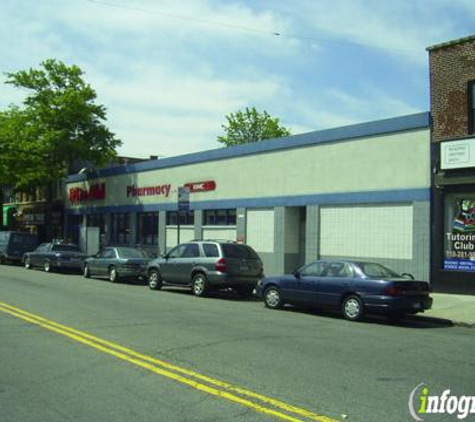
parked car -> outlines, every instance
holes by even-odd
[[[204,296],[211,290],[230,288],[237,290],[240,295],[245,296],[251,295],[258,281],[263,276],[263,263],[257,253],[249,246],[228,241],[212,240],[203,240],[180,244],[161,257],[150,262],[147,269],[149,288],[156,290],[166,285],[181,286],[190,286],[194,295],[199,296]]]
[[[107,276],[111,282],[118,282],[120,279],[145,277],[147,264],[151,258],[144,252],[138,249],[130,247],[107,247],[94,256],[86,259],[83,268],[83,273],[84,277],[88,278],[92,276]]]
[[[25,253],[35,250],[38,244],[38,237],[33,234],[23,232],[7,231],[0,231],[0,264],[11,263],[21,263],[23,257]]]
[[[262,299],[267,307],[273,309],[281,308],[286,303],[297,305],[307,305],[324,308],[340,309],[345,318],[352,321],[361,320],[366,313],[382,313],[395,320],[406,314],[415,314],[431,308],[432,302],[429,283],[422,281],[415,281],[409,273],[401,275],[386,267],[374,262],[329,260],[317,260],[301,268],[289,275],[270,277],[260,280],[256,289],[256,295]]]
[[[80,248],[74,244],[50,243],[43,243],[37,247],[37,249],[31,252],[25,253],[23,259],[25,268],[30,269],[34,267],[43,267],[45,272],[58,271],[67,269],[82,270],[84,260],[86,259],[87,255],[81,252]]]

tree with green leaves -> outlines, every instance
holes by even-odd
[[[225,136],[219,136],[216,140],[226,146],[230,146],[254,142],[286,136],[290,135],[290,130],[280,125],[279,119],[271,117],[266,111],[258,112],[255,107],[247,108],[243,111],[239,111],[226,116],[227,124],[221,126],[225,132]]]
[[[12,105],[0,113],[0,148],[3,152],[0,156],[0,185],[12,184],[16,190],[26,192],[41,187],[48,189],[53,183],[67,176],[71,163],[78,159],[85,160],[97,165],[109,162],[116,154],[116,148],[122,144],[106,126],[106,110],[104,106],[96,104],[97,93],[83,78],[83,71],[76,65],[69,66],[52,58],[41,63],[40,68],[6,73],[6,83],[25,91],[26,95],[21,106]]]

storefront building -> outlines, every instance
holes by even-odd
[[[475,294],[475,35],[428,48],[429,53],[431,88],[432,144],[431,151],[433,212],[432,227],[432,279],[437,290],[455,293]]]
[[[352,258],[372,260],[386,264],[401,272],[409,272],[422,279],[429,280],[430,257],[430,145],[429,113],[413,115],[344,127],[244,145],[146,162],[70,177],[67,184],[66,219],[66,236],[77,241],[80,225],[99,227],[102,244],[144,245],[164,252],[180,242],[196,239],[227,239],[250,244],[263,257],[266,274],[289,272],[299,265],[317,258]],[[178,212],[178,189],[186,185],[190,191],[190,210]]]

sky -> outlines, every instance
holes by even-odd
[[[189,0],[0,0],[0,109],[22,102],[25,93],[5,84],[5,73],[38,67],[42,61],[51,58],[79,66],[84,72],[84,78],[97,92],[96,102],[107,108],[107,126],[124,144],[117,150],[120,155],[143,158],[153,155],[168,157],[223,147],[216,139],[222,134],[227,115],[254,106],[261,112],[265,110],[295,134],[429,111],[429,93],[428,46],[475,34],[475,0]]]

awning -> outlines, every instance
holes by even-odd
[[[8,226],[9,218],[10,215],[12,215],[12,212],[17,210],[15,206],[3,206],[3,224],[4,226]]]

